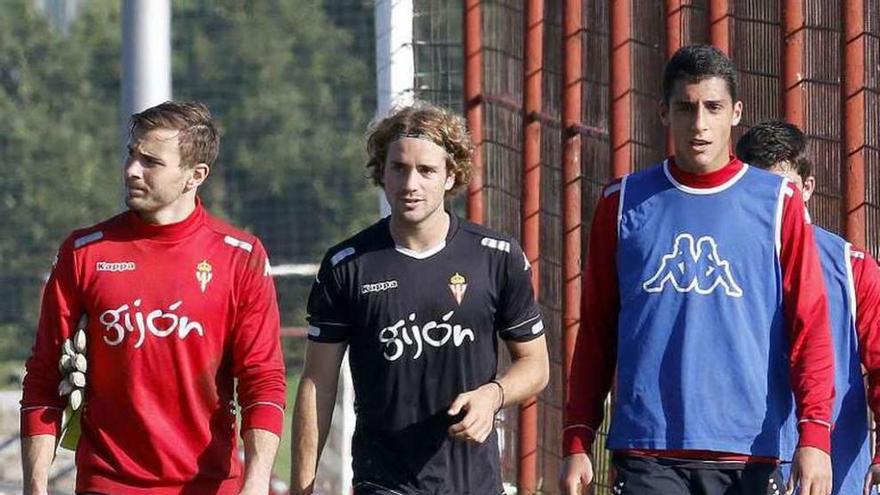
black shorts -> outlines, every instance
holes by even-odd
[[[356,482],[353,487],[353,495],[404,495],[403,492],[392,489],[373,482],[363,481],[359,482]]]
[[[353,487],[353,495],[407,495],[403,492],[399,491],[371,482],[363,481],[356,483]],[[504,495],[504,493],[500,493],[499,495]]]
[[[614,454],[612,462],[617,474],[611,490],[614,495],[782,495],[785,490],[784,482],[778,466],[765,463],[721,463]]]

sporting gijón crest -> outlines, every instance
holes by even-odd
[[[742,289],[736,281],[730,263],[722,258],[719,253],[719,248],[714,238],[710,236],[703,236],[696,239],[690,233],[681,233],[675,237],[671,251],[660,260],[658,269],[653,276],[643,283],[643,289],[650,293],[659,293],[668,288],[681,293],[694,292],[703,295],[711,294],[717,289],[732,297],[743,297]]]
[[[467,282],[464,276],[456,272],[450,279],[449,283],[449,287],[455,299],[459,305],[461,304],[467,289]]]

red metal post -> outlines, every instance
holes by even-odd
[[[631,121],[632,113],[632,96],[633,86],[631,74],[631,0],[612,0],[610,14],[610,38],[611,48],[610,53],[611,59],[610,63],[611,109],[610,130],[612,173],[617,178],[630,172],[632,159]]]
[[[563,7],[563,74],[564,88],[562,96],[563,142],[563,194],[562,198],[563,246],[562,268],[564,289],[562,305],[563,315],[563,390],[568,391],[568,380],[580,318],[581,270],[581,235],[582,215],[581,192],[581,136],[579,130],[582,124],[582,33],[583,29],[582,0],[566,0]]]
[[[674,54],[682,45],[682,14],[683,0],[665,0],[666,29],[666,60],[670,59]],[[666,136],[666,155],[674,155],[674,142],[671,135],[667,129]]]
[[[709,0],[708,4],[709,26],[709,37],[710,43],[718,48],[726,54],[730,56],[730,29],[729,0]]]
[[[782,84],[783,88],[783,113],[786,120],[802,128],[804,124],[805,101],[803,80],[804,68],[804,39],[805,21],[803,0],[784,0],[783,7],[783,27],[784,39]]]
[[[464,77],[465,108],[467,125],[476,148],[472,165],[472,175],[467,194],[467,212],[469,220],[480,224],[484,222],[483,190],[484,184],[483,141],[483,74],[481,31],[481,0],[464,0],[464,52],[465,56]]]
[[[849,0],[844,3],[843,21],[845,41],[843,71],[843,135],[845,158],[845,165],[843,169],[844,201],[844,218],[846,238],[855,244],[862,246],[866,246],[866,220],[865,201],[866,197],[864,148],[866,143],[865,80],[865,11],[864,0]]]
[[[522,222],[522,239],[524,252],[532,265],[532,282],[536,296],[540,293],[540,249],[539,245],[540,229],[541,128],[543,57],[544,0],[527,0],[525,12],[524,81],[523,107],[524,115]],[[521,404],[519,411],[518,472],[517,479],[518,493],[530,495],[535,493],[537,488],[537,399],[533,397]]]

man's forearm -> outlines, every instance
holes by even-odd
[[[291,495],[306,494],[311,493],[318,462],[329,432],[336,396],[336,385],[327,385],[324,390],[308,377],[303,377],[299,385],[292,424],[291,481]]]
[[[269,492],[272,469],[280,440],[276,434],[268,431],[254,428],[247,430],[243,433],[243,440],[245,452],[245,474],[241,494],[263,495]]]
[[[549,377],[549,363],[546,348],[546,341],[543,336],[527,343],[519,343],[509,346],[512,356],[511,366],[497,380],[503,389],[503,402],[502,407],[519,403],[539,393],[546,387]]]
[[[56,436],[52,435],[38,435],[27,437],[22,437],[21,442],[22,448],[21,452],[22,458],[24,495],[46,495],[48,488],[48,480],[49,470],[54,457]]]

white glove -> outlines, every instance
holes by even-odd
[[[68,339],[63,343],[59,367],[63,377],[57,390],[60,396],[69,396],[69,405],[75,412],[82,406],[86,381],[87,361],[85,353],[86,347],[85,316],[83,316],[78,329],[72,339]]]

